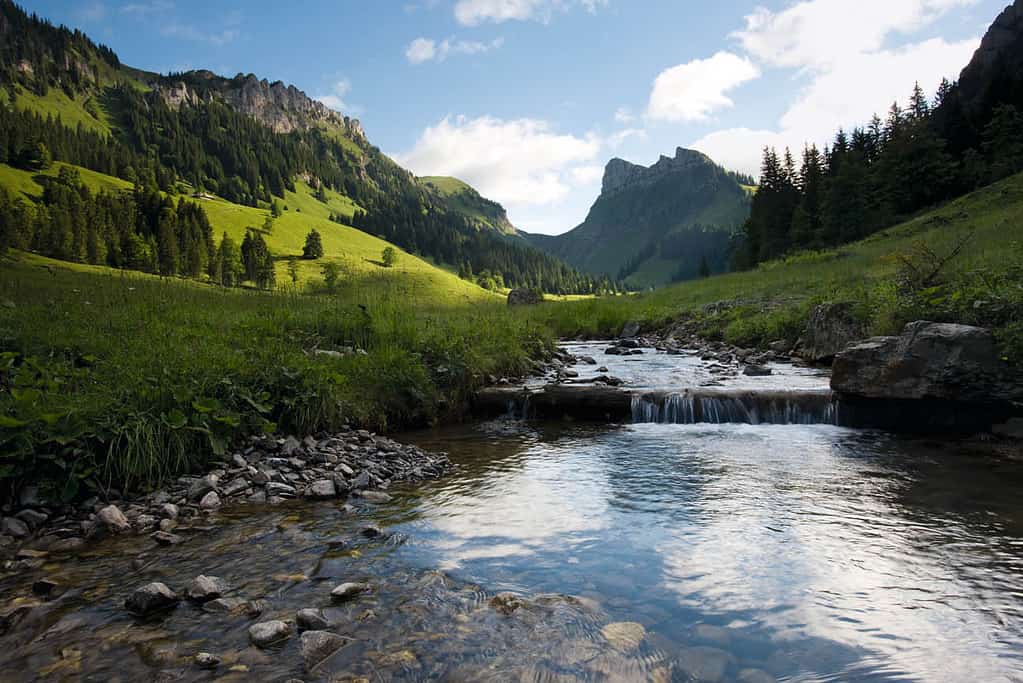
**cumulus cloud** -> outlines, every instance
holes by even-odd
[[[570,171],[571,180],[576,184],[583,185],[591,184],[602,179],[603,175],[603,167],[599,165],[586,165],[573,168]]]
[[[395,156],[397,161],[419,175],[449,175],[465,180],[486,196],[509,206],[524,206],[549,204],[565,197],[571,184],[581,182],[588,172],[578,169],[591,165],[601,149],[601,140],[592,134],[584,137],[559,133],[546,121],[531,119],[504,120],[487,116],[472,118],[460,117],[447,117],[424,130],[412,150]]]
[[[858,0],[854,10],[847,0],[804,0],[776,13],[761,6],[745,18],[746,28],[733,33],[747,52],[762,62],[773,66],[790,67],[827,68],[852,55],[879,50],[888,35],[895,32],[908,33],[918,30],[953,8],[976,4],[977,0]]]
[[[439,41],[421,37],[412,41],[406,49],[405,56],[411,64],[419,64],[429,61],[444,61],[449,55],[471,55],[483,53],[500,48],[505,43],[502,37],[489,42],[469,41],[450,39]]]
[[[314,99],[318,100],[329,108],[339,112],[348,112],[351,108],[344,100],[351,90],[351,82],[347,79],[340,79],[333,84],[330,93],[316,96]]]
[[[698,121],[706,118],[713,112],[733,106],[732,100],[727,97],[726,93],[738,86],[759,76],[759,69],[750,60],[725,51],[720,51],[708,59],[698,59],[666,69],[656,77],[646,113],[651,119],[667,121]]]
[[[933,89],[943,76],[953,80],[979,44],[979,38],[956,42],[934,39],[896,49],[850,55],[829,69],[816,75],[799,93],[781,117],[775,130],[740,128],[717,131],[702,137],[689,146],[704,152],[727,167],[754,174],[758,172],[763,146],[788,147],[796,151],[809,142],[823,147],[833,136],[839,126],[849,129],[866,123],[874,112],[883,115],[894,100],[905,104],[914,81],[919,80],[926,89]]]
[[[576,5],[593,14],[599,8],[607,5],[608,0],[458,0],[454,8],[454,12],[457,22],[467,26],[475,26],[486,22],[499,23],[512,20],[524,21],[529,20],[537,20],[545,23],[550,21],[555,11],[567,11]]]
[[[619,123],[626,124],[632,123],[635,119],[635,116],[629,107],[619,107],[614,114],[615,121]]]

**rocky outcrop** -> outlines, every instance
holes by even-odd
[[[969,63],[961,73],[958,84],[958,95],[967,114],[976,114],[989,108],[993,103],[1018,92],[1023,82],[1023,0],[1017,0],[1005,8],[989,28]]]
[[[278,133],[287,133],[326,124],[340,128],[355,141],[365,141],[365,133],[359,121],[334,111],[322,103],[307,96],[303,91],[279,81],[271,83],[250,74],[227,79],[205,70],[199,70],[161,79],[153,90],[169,106],[176,108],[214,99],[220,99],[237,111],[249,115]]]
[[[927,399],[986,404],[1004,403],[1023,399],[1023,384],[1018,373],[1001,360],[994,337],[988,329],[963,325],[917,321],[907,325],[900,336],[876,337],[851,345],[835,357],[831,383],[832,389],[843,394],[865,398],[919,400]]]
[[[673,158],[662,154],[656,163],[648,167],[637,165],[619,158],[612,159],[606,165],[602,181],[601,194],[608,197],[628,189],[649,186],[668,176],[709,165],[713,165],[713,161],[701,152],[678,147]]]
[[[863,339],[866,335],[865,325],[853,315],[854,304],[850,302],[820,304],[814,308],[807,323],[804,333],[799,343],[797,352],[800,357],[815,363],[824,363],[831,362],[837,354],[846,348],[850,343]]]

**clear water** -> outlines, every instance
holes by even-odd
[[[394,492],[393,502],[347,512],[337,503],[298,503],[276,508],[245,507],[221,512],[216,525],[171,548],[156,548],[145,536],[109,539],[70,561],[49,558],[43,568],[0,579],[3,614],[25,611],[0,638],[0,680],[348,680],[837,681],[1023,681],[1023,453],[998,456],[975,444],[913,439],[823,425],[649,424],[604,427],[500,422],[405,435],[423,447],[448,451],[459,468],[445,479]],[[122,601],[136,587],[157,579],[180,591],[200,572],[225,577],[236,587],[235,597],[266,600],[262,616],[211,614],[189,604],[143,622],[124,613]],[[247,627],[258,620],[293,618],[297,609],[324,607],[336,630],[354,640],[314,672],[304,671],[297,636],[267,652],[248,645]],[[367,580],[374,590],[351,603],[332,604],[328,593],[336,583]],[[31,583],[45,574],[70,588],[59,600],[32,599]],[[225,662],[215,674],[196,670],[191,659],[199,650],[220,654]],[[508,590],[524,602],[508,615],[495,608],[494,596]],[[383,527],[385,537],[369,539],[359,533],[368,522]],[[646,356],[648,363],[690,363],[690,357]]]

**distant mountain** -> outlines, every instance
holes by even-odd
[[[751,182],[721,168],[701,152],[678,148],[674,157],[663,156],[649,168],[615,158],[605,168],[601,192],[584,222],[569,232],[556,236],[523,234],[530,242],[586,272],[612,275],[640,288],[698,276],[703,263],[713,273],[727,270],[730,237],[748,215],[751,188],[741,181]]]
[[[457,178],[440,176],[428,176],[419,179],[436,197],[452,210],[474,219],[478,227],[513,237],[519,233],[511,223],[503,206],[482,196],[471,186]]]

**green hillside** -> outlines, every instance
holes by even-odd
[[[441,176],[420,177],[421,182],[453,210],[469,217],[478,222],[479,226],[506,235],[516,235],[517,231],[508,219],[504,208],[499,204],[483,197],[467,183],[456,178]]]

